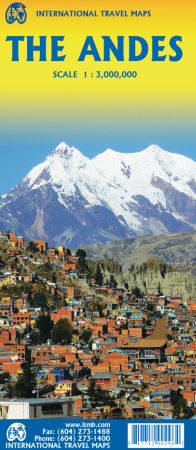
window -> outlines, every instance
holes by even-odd
[[[44,415],[48,415],[63,414],[63,405],[58,403],[53,403],[51,404],[46,404],[42,406],[42,414]]]

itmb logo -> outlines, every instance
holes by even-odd
[[[6,435],[7,435],[7,440],[11,442],[16,440],[20,441],[20,442],[25,440],[26,436],[26,429],[24,425],[20,423],[13,423],[8,427]]]
[[[19,24],[23,24],[26,22],[27,16],[26,7],[24,4],[20,3],[13,3],[7,8],[5,17],[8,24],[12,24],[16,22],[16,20]]]

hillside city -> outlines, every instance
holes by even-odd
[[[112,271],[106,282],[102,260],[89,261],[84,249],[80,248],[75,252],[63,246],[51,247],[43,240],[28,241],[12,232],[0,232],[0,419],[27,418],[46,418],[75,417],[85,419],[107,419],[120,418],[145,419],[192,418],[196,412],[196,299],[190,297],[186,299],[174,288],[171,295],[166,295],[157,284],[157,292],[143,292],[136,284],[119,286]]]

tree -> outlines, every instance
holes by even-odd
[[[78,258],[78,262],[79,270],[82,271],[87,268],[86,264],[86,260],[85,259],[87,255],[86,254],[85,250],[81,248],[77,250],[76,255]]]
[[[0,266],[1,268],[5,266],[5,264],[1,256],[0,257]]]
[[[73,383],[72,386],[72,396],[75,396],[82,395],[82,393],[78,388],[76,383]]]
[[[98,263],[95,275],[95,283],[100,286],[102,286],[103,282],[103,276],[100,268],[100,264]]]
[[[37,291],[31,299],[30,302],[31,306],[36,307],[38,307],[43,308],[47,306],[47,298],[44,293],[43,293],[39,291],[38,292]]]
[[[94,398],[96,386],[96,384],[95,380],[92,379],[90,382],[88,389],[88,394],[90,398],[90,399]]]
[[[93,365],[95,365],[95,366],[99,364],[100,360],[100,358],[96,355],[95,354],[92,358]]]
[[[85,259],[87,255],[84,249],[81,248],[77,250],[76,255],[79,259],[79,260],[82,259],[84,260]]]
[[[36,385],[35,379],[35,375],[32,373],[30,364],[29,364],[25,366],[25,367],[22,374],[20,374],[16,383],[12,385],[9,385],[8,389],[10,394],[13,396],[15,395],[19,398],[28,398],[32,397],[32,392]]]
[[[83,329],[80,336],[80,339],[86,343],[88,343],[92,335],[92,330],[88,328],[89,329]]]
[[[106,405],[115,406],[115,402],[114,401],[111,397],[109,391],[106,391],[97,386],[96,387],[96,382],[93,380],[92,379],[89,385],[88,392],[92,407],[97,406],[102,406]]]
[[[118,284],[115,279],[113,274],[110,275],[109,285],[110,287],[116,289],[116,288]]]
[[[39,330],[40,338],[41,343],[45,343],[51,336],[51,331],[53,327],[53,322],[50,317],[49,315],[41,315],[37,318],[36,325]]]
[[[136,286],[132,288],[132,294],[136,296],[137,298],[141,298],[141,291],[139,287],[137,286]]]
[[[117,399],[120,399],[124,397],[126,392],[125,389],[121,389],[120,391],[116,396]]]
[[[170,401],[173,406],[177,401],[180,396],[181,392],[180,388],[177,390],[175,390],[171,389],[170,396]]]
[[[148,302],[147,305],[147,309],[149,313],[153,313],[154,311],[154,304],[152,302]]]
[[[188,406],[187,401],[187,400],[183,398],[182,394],[180,389],[177,390],[179,391],[175,391],[171,390],[170,399],[171,403],[173,407],[173,418],[176,419],[190,419],[193,415],[194,414],[192,409]]]
[[[133,272],[135,269],[134,263],[133,265],[132,263],[129,269],[130,272]]]
[[[167,265],[165,263],[161,263],[160,266],[160,272],[162,277],[165,278],[165,275],[167,271]]]
[[[55,308],[54,309],[57,307],[58,308],[60,308],[62,302],[63,306],[67,306],[67,304],[64,304],[64,299],[63,302],[61,297],[60,297],[56,294],[55,293],[53,297],[54,305],[51,306]]]
[[[55,273],[56,272],[53,272],[52,277],[52,282],[55,283],[56,283],[57,279],[57,277]]]
[[[30,334],[30,339],[33,345],[37,345],[40,344],[41,338],[40,340],[40,335],[39,331],[32,331]]]
[[[33,302],[32,297],[32,293],[30,289],[29,292],[27,294],[27,300],[30,305],[32,305],[32,300]]]
[[[163,293],[161,289],[161,285],[159,281],[157,289],[158,290],[158,294],[159,296],[163,296]]]
[[[52,334],[52,339],[54,343],[54,344],[61,343],[65,342],[66,344],[70,344],[72,339],[72,327],[70,322],[66,319],[61,319],[59,320],[58,320],[53,329]]]
[[[173,406],[173,418],[176,419],[190,419],[193,415],[194,414],[191,408],[188,406],[187,401],[187,400],[182,397],[179,397],[179,398],[175,404]]]

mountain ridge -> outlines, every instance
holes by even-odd
[[[195,257],[196,253],[196,233],[182,233],[180,234],[177,233],[173,234],[168,234],[156,236],[138,236],[131,238],[121,240],[111,241],[104,245],[98,243],[85,248],[88,258],[102,260],[113,259],[121,265],[123,273],[124,272],[130,269],[131,265],[140,266],[146,262],[150,258],[156,258],[181,272],[189,272],[196,277]]]
[[[147,234],[157,234],[171,232],[194,232],[196,224],[196,188],[196,164],[190,158],[163,150],[158,145],[153,145],[139,152],[131,153],[122,153],[108,149],[91,159],[85,156],[77,149],[61,142],[46,158],[43,162],[34,167],[23,179],[20,183],[1,197],[0,208],[0,226],[2,230],[10,228],[22,234],[29,239],[38,238],[47,240],[52,244],[62,243],[73,248],[82,245],[89,245],[94,242],[106,242],[113,239],[119,239],[136,235]]]

